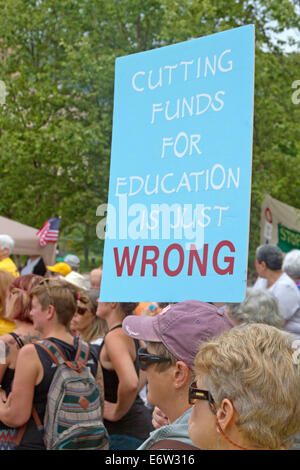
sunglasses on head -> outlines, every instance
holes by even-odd
[[[200,389],[196,387],[196,382],[194,382],[190,384],[189,389],[189,396],[188,394],[189,400],[189,404],[194,405],[196,402],[196,400],[207,400],[209,403],[211,410],[215,413],[216,411],[215,402],[212,396],[212,395],[209,391]]]
[[[77,306],[76,311],[77,314],[81,315],[81,316],[85,314],[88,309],[87,307],[83,307]]]
[[[168,362],[172,360],[169,358],[164,357],[148,353],[147,349],[145,348],[139,348],[138,353],[138,361],[139,359],[140,368],[144,371],[151,365],[155,363]]]

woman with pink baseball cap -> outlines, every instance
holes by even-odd
[[[170,449],[196,449],[188,434],[188,422],[191,411],[191,406],[188,400],[188,394],[189,386],[194,377],[193,368],[194,360],[199,349],[200,344],[218,335],[225,330],[231,328],[233,324],[223,311],[217,309],[214,305],[194,300],[191,300],[169,305],[154,317],[134,316],[126,317],[123,322],[123,331],[132,338],[147,341],[146,348],[141,348],[138,355],[141,367],[147,375],[148,385],[147,399],[149,403],[159,408],[160,412],[167,417],[166,421],[167,425],[155,430],[149,437],[138,449],[143,450]]]

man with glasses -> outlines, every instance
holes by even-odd
[[[216,336],[233,325],[226,315],[213,305],[199,301],[191,300],[167,306],[158,316],[127,316],[123,322],[123,329],[130,337],[146,341],[146,348],[139,349],[139,360],[141,369],[146,372],[148,384],[147,399],[149,403],[159,408],[164,415],[168,417],[169,424],[153,431],[145,442],[140,446],[138,450],[173,449],[187,449],[193,445],[188,433],[188,423],[192,405],[189,402],[189,388],[194,379],[193,372],[194,360],[198,351],[200,344]]]

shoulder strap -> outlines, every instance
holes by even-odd
[[[18,335],[14,332],[10,332],[9,334],[14,338],[20,349],[24,346],[24,343],[20,336]]]
[[[75,346],[77,342],[77,349],[76,353],[75,360],[76,363],[80,362],[85,365],[87,362],[89,356],[90,350],[89,344],[79,338],[76,338],[75,341]]]
[[[86,363],[88,359],[90,349],[88,344],[80,339],[78,339],[76,355],[74,361],[69,361],[64,355],[61,351],[59,347],[50,340],[41,340],[36,343],[44,349],[48,354],[51,357],[52,361],[58,365],[65,364],[70,368],[78,372],[81,372]]]
[[[119,324],[110,329],[106,334],[107,334],[116,329],[122,327],[122,323],[120,324]]]
[[[118,328],[121,328],[122,326],[122,324],[119,324],[117,325],[112,328],[105,334],[103,343],[104,343],[106,336],[112,331]]]
[[[169,450],[192,450],[197,451],[195,450],[200,450],[198,447],[179,441],[171,439],[162,439],[151,446],[149,450],[160,450],[158,449],[164,450],[162,449]]]
[[[67,360],[61,351],[58,346],[49,340],[40,340],[35,343],[36,344],[43,348],[48,354],[51,357],[52,361],[58,365],[69,362]]]

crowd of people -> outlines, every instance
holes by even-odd
[[[77,440],[79,449],[87,441],[98,449],[131,450],[184,449],[188,450],[247,449],[266,449],[273,450],[297,448],[300,423],[300,250],[294,250],[284,255],[278,247],[266,244],[257,248],[255,265],[258,276],[254,286],[248,286],[243,303],[209,303],[199,300],[164,303],[99,302],[102,268],[93,269],[87,276],[80,273],[80,259],[71,253],[51,266],[45,264],[41,256],[31,257],[23,268],[18,269],[11,257],[14,241],[8,235],[0,235],[0,450],[43,450],[49,447],[45,435],[53,418],[49,398],[56,384],[60,357],[68,369],[80,364],[75,372],[80,375],[88,367],[90,384],[95,383],[92,406],[103,424],[103,432]],[[77,404],[69,402],[60,424],[66,430],[69,411],[83,413],[91,404],[82,392]]]

